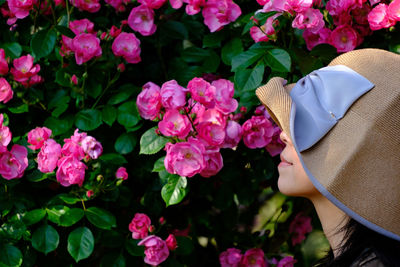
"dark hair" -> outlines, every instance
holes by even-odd
[[[373,251],[385,266],[400,266],[400,242],[382,235],[368,228],[351,218],[345,225],[345,226],[339,229],[338,232],[344,232],[344,237],[338,252],[338,256],[334,258],[332,248],[324,258],[317,262],[316,266],[336,267],[350,266],[367,248]]]

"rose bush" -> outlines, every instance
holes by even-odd
[[[376,47],[400,53],[400,36],[398,28],[400,1],[334,0],[323,1],[231,0],[104,0],[0,0],[0,103],[0,266],[144,266],[294,266],[309,266],[324,255],[327,243],[308,202],[284,196],[277,192],[277,164],[284,145],[279,138],[280,130],[257,100],[254,90],[272,77],[280,76],[290,83],[324,65],[340,53],[363,47]]]

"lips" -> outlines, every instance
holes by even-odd
[[[285,165],[292,165],[294,164],[286,160],[282,154],[280,154],[281,163],[283,163]]]

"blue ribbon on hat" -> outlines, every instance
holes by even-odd
[[[360,97],[374,87],[374,84],[364,77],[348,67],[343,65],[336,65],[322,68],[312,72],[298,81],[290,93],[291,97],[295,105],[294,119],[294,127],[293,131],[296,145],[300,153],[301,152],[311,147],[326,135],[344,115],[353,103]]]

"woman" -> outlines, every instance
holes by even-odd
[[[377,49],[363,49],[346,53],[336,58],[327,67],[314,71],[294,84],[286,85],[282,78],[273,78],[265,85],[257,89],[257,95],[272,117],[282,130],[281,139],[287,145],[280,155],[282,162],[278,165],[279,174],[278,187],[282,193],[292,196],[301,196],[310,199],[314,205],[331,248],[329,255],[320,264],[326,266],[400,266],[400,140],[398,136],[400,128],[400,55]]]

